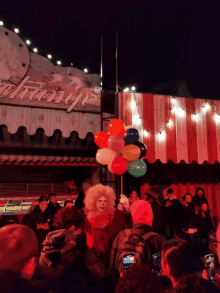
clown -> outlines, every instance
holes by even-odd
[[[104,258],[108,256],[109,246],[114,237],[117,233],[125,228],[125,220],[122,212],[115,208],[114,209],[116,197],[114,190],[111,187],[102,185],[103,184],[98,184],[88,189],[84,201],[86,210],[88,211],[87,218],[87,222],[86,229],[88,233],[90,233],[93,239],[93,247],[96,253]]]

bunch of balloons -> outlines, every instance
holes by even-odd
[[[119,175],[121,175],[128,171],[128,173],[135,177],[141,177],[146,173],[147,169],[145,162],[141,160],[145,155],[147,151],[146,145],[139,141],[139,135],[138,130],[130,126],[125,127],[124,123],[118,119],[113,119],[109,124],[108,129],[108,133],[101,131],[95,134],[95,142],[100,148],[97,152],[96,159],[100,164],[104,165],[108,165],[108,170],[112,173]]]

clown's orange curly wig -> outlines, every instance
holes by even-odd
[[[108,211],[113,209],[115,205],[116,196],[114,191],[111,187],[107,186],[105,186],[102,184],[98,184],[91,187],[90,187],[86,193],[85,200],[84,198],[85,207],[86,209],[91,210],[96,210],[96,201],[97,201],[99,197],[103,196],[106,197],[107,201],[108,201],[106,210]]]

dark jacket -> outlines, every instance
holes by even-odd
[[[208,233],[213,229],[212,219],[211,221],[210,213],[208,212],[205,213],[205,217],[204,218],[200,212],[199,212],[195,219],[197,226],[198,232],[197,232],[200,237],[204,239],[205,239],[208,237]]]
[[[113,243],[111,251],[110,264],[110,268],[113,270],[115,270],[115,263],[118,251],[121,244],[122,244],[126,237],[125,231],[124,230],[120,232],[119,232]],[[133,231],[131,232],[137,235],[142,236],[148,233],[149,232],[153,232],[154,230],[152,227],[146,224],[138,223],[135,223],[131,229]],[[154,239],[150,239],[148,243],[149,244],[150,252],[151,256],[155,253],[162,250],[161,242],[159,242],[159,241],[155,243]]]
[[[50,202],[49,203],[47,209],[54,215],[57,211],[61,209],[62,208],[57,202],[55,206]]]
[[[28,292],[36,293],[40,291],[32,287],[29,282],[21,278],[21,276],[17,273],[9,271],[6,271],[0,270],[0,292],[3,293],[21,293],[19,292],[25,293],[30,293]]]
[[[82,193],[80,194],[79,194],[75,202],[74,207],[76,207],[78,209],[83,210],[83,209],[85,206],[84,202],[85,196],[85,195],[86,194]]]
[[[163,216],[163,223],[167,225],[178,227],[180,223],[180,222],[181,205],[179,201],[175,199],[171,200],[169,199],[165,199],[167,200],[163,200],[162,204],[161,209]],[[169,202],[172,204],[170,206],[166,207],[166,203]]]
[[[200,197],[197,195],[192,198],[192,202],[196,207],[196,205],[200,205],[201,202],[205,202],[207,205],[209,209],[209,207],[208,202],[206,198],[204,196]]]
[[[26,223],[27,226],[34,230],[37,236],[39,244],[40,247],[42,243],[46,236],[48,232],[50,232],[52,227],[53,221],[53,215],[47,208],[44,213],[40,210],[39,206],[37,205],[34,209],[29,215],[28,221]],[[46,224],[44,223],[48,223],[50,227],[50,229],[49,230],[37,229],[38,224]]]
[[[101,260],[97,258],[96,254],[86,245],[86,233],[80,230],[67,230],[63,229],[61,230],[57,230],[49,233],[43,243],[43,248],[40,255],[38,267],[34,278],[32,282],[39,287],[50,288],[59,290],[55,292],[62,292],[66,293],[73,292],[93,292],[95,288],[95,293],[104,292],[102,286],[99,289],[99,284],[103,282],[107,276],[108,272]]]
[[[195,214],[195,208],[194,204],[190,203],[189,204],[185,202],[181,202],[181,208],[180,223],[180,227],[184,229],[184,230],[188,230],[190,228],[194,228],[195,224],[194,223],[196,215]]]
[[[162,226],[162,220],[161,205],[154,199],[152,203],[151,204],[152,209],[153,213],[153,221],[152,226],[155,230],[156,232],[160,233]]]

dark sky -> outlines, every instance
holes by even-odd
[[[50,53],[55,56],[55,60],[62,60],[64,66],[69,66],[71,62],[78,68],[82,69],[86,66],[89,67],[91,73],[100,73],[100,36],[104,36],[104,87],[115,86],[115,31],[118,30],[119,36],[119,84],[122,88],[130,84],[136,84],[139,91],[146,92],[155,84],[160,82],[181,79],[191,83],[200,81],[209,83],[210,87],[214,87],[213,95],[218,96],[219,80],[219,54],[220,50],[219,31],[220,22],[218,9],[211,7],[192,7],[186,4],[176,4],[172,6],[162,6],[154,1],[139,0],[127,1],[114,0],[110,1],[50,1],[34,0],[24,1],[5,1],[1,3],[0,18],[5,22],[5,26],[10,29],[14,25],[18,26],[21,31],[20,35],[24,40],[27,36],[39,50],[39,54],[44,55]]]

